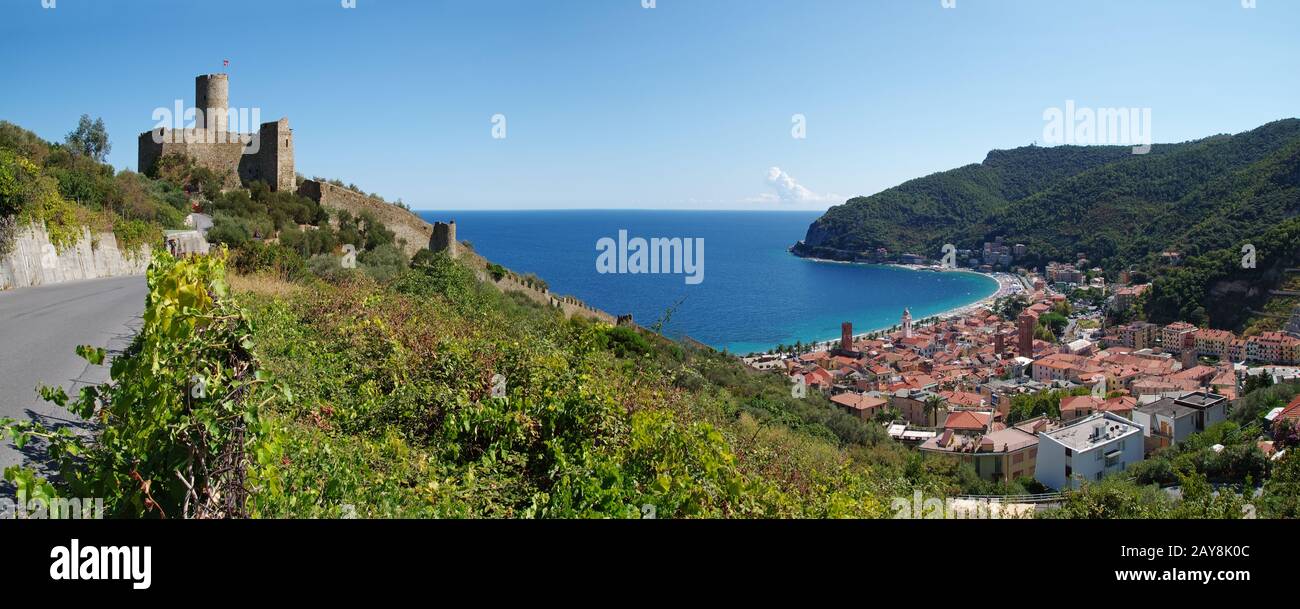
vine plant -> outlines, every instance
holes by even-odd
[[[252,329],[244,311],[229,297],[224,279],[225,253],[177,259],[158,251],[148,272],[149,289],[141,330],[127,351],[112,361],[110,384],[84,388],[72,399],[59,387],[40,387],[42,397],[91,422],[95,433],[87,435],[30,421],[0,420],[0,426],[20,448],[37,439],[45,441],[49,456],[60,472],[58,484],[51,484],[18,465],[5,470],[5,478],[18,486],[20,497],[50,499],[55,493],[82,498],[103,498],[107,515],[122,517],[197,518],[245,517],[249,492],[273,458],[276,443],[273,425],[261,416],[267,403],[277,397],[288,399],[287,390],[278,390],[252,356]],[[101,364],[106,356],[104,349],[82,346],[76,352],[92,364]]]

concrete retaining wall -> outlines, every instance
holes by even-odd
[[[139,250],[125,253],[120,250],[115,236],[110,232],[94,234],[84,226],[81,237],[74,246],[60,252],[50,243],[49,236],[43,228],[30,226],[17,229],[10,252],[0,259],[0,290],[53,284],[68,281],[143,274],[152,260],[148,246],[141,246]]]

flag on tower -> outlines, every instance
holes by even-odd
[[[223,65],[224,67],[228,67],[230,62],[229,61],[228,59],[224,59],[223,61]]]

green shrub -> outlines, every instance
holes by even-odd
[[[292,280],[300,276],[306,268],[306,262],[296,250],[277,244],[264,244],[256,242],[248,242],[233,250],[231,264],[241,274],[270,273],[287,280]]]
[[[647,355],[652,351],[649,341],[637,331],[627,326],[617,326],[607,330],[604,334],[608,348],[612,350],[616,356],[621,358]]]
[[[408,262],[404,253],[396,246],[391,243],[385,243],[373,249],[361,253],[358,257],[359,267],[378,282],[385,283],[391,281],[404,272],[408,267]]]

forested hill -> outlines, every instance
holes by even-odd
[[[1216,136],[1190,142],[1154,146],[1148,155],[1133,155],[1130,147],[1108,146],[1027,147],[989,153],[983,162],[913,180],[869,197],[858,197],[832,209],[810,226],[805,240],[794,249],[800,255],[845,259],[883,247],[894,253],[914,253],[937,259],[944,243],[973,248],[998,235],[1029,246],[1028,265],[1037,266],[1048,260],[1068,261],[1079,251],[1110,272],[1133,265],[1154,265],[1161,251],[1176,250],[1192,257],[1232,245],[1259,234],[1300,210],[1300,120],[1288,118],[1234,136]]]

